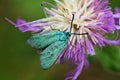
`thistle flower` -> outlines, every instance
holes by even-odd
[[[86,57],[89,55],[91,56],[95,55],[94,46],[96,46],[96,45],[102,48],[104,46],[120,45],[120,40],[109,40],[105,37],[110,33],[113,33],[115,30],[120,29],[119,24],[117,26],[116,21],[118,21],[114,18],[118,18],[120,24],[120,16],[119,9],[118,11],[117,9],[115,14],[112,13],[111,9],[108,4],[109,4],[109,0],[60,0],[55,0],[56,4],[56,6],[52,5],[52,4],[47,2],[43,2],[42,7],[48,17],[45,18],[30,22],[26,22],[25,20],[19,19],[18,20],[16,25],[15,26],[19,28],[21,31],[25,32],[29,31],[33,33],[39,33],[39,31],[42,35],[43,33],[53,31],[53,29],[58,30],[65,32],[76,33],[76,34],[89,33],[86,35],[71,35],[69,44],[68,45],[64,50],[59,57],[56,62],[59,63],[65,63],[65,59],[67,59],[73,64],[77,66],[74,70],[67,74],[67,76],[66,80],[70,79],[75,80],[76,80],[79,75],[81,72],[83,67],[88,67],[89,64]],[[43,6],[46,5],[46,4],[51,6],[53,8],[49,9]],[[73,22],[72,22],[73,16],[74,14],[74,18]],[[70,24],[73,23],[72,25],[72,29]]]

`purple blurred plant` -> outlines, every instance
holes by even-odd
[[[51,3],[45,2],[42,3],[42,7],[48,17],[44,18],[34,21],[30,22],[26,22],[26,21],[19,18],[17,21],[17,24],[15,24],[8,19],[7,20],[18,28],[23,32],[27,32],[29,31],[33,33],[38,33],[43,34],[47,32],[53,31],[53,29],[58,30],[65,32],[70,32],[70,27],[71,29],[71,33],[81,34],[84,33],[88,33],[88,35],[71,35],[70,40],[71,44],[69,42],[67,48],[64,50],[58,58],[56,62],[59,63],[65,63],[65,59],[67,59],[73,64],[77,66],[74,70],[67,74],[67,76],[66,80],[70,79],[75,80],[76,80],[79,75],[81,72],[83,67],[88,67],[89,64],[86,57],[89,55],[91,56],[95,55],[94,46],[98,45],[99,47],[116,45],[120,45],[120,40],[110,40],[106,39],[106,36],[111,33],[114,33],[115,31],[120,29],[120,9],[118,8],[116,8],[115,13],[112,12],[111,9],[108,4],[109,4],[109,0],[60,0],[55,0],[56,4],[56,6],[52,5]],[[53,8],[49,9],[43,6],[46,5],[46,4],[51,6]],[[71,26],[72,19],[74,13],[74,18],[72,26],[72,29]],[[72,43],[73,46],[71,46]]]

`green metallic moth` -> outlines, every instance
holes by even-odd
[[[64,32],[56,30],[57,31],[53,31],[43,34],[39,34],[35,35],[28,39],[27,43],[28,41],[28,45],[29,44],[33,47],[37,49],[43,49],[43,51],[39,54],[41,54],[40,57],[40,64],[43,69],[47,69],[51,67],[62,52],[67,46],[69,39],[69,38],[71,35],[72,34],[68,32]]]

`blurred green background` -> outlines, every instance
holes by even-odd
[[[6,16],[14,21],[15,21],[17,17],[19,17],[28,21],[32,21],[40,18],[45,17],[42,10],[40,6],[40,3],[44,0],[0,0],[0,80],[64,80],[65,76],[64,77],[65,73],[66,73],[73,69],[74,68],[67,65],[58,65],[60,64],[55,65],[51,68],[48,70],[42,70],[39,65],[39,56],[36,52],[36,50],[30,47],[26,42],[30,35],[30,33],[24,33],[20,32],[17,28],[15,28],[4,19]],[[78,80],[120,80],[120,46],[114,46],[112,47],[106,47],[102,49],[100,49],[96,48],[96,51],[97,55],[89,58],[90,64],[90,66],[88,70],[83,70],[82,74],[80,75]],[[120,0],[110,0],[110,6],[112,7],[112,11],[116,6],[120,7]],[[53,0],[45,0],[43,1],[48,1],[54,3]],[[114,38],[116,36],[110,35],[110,38]]]

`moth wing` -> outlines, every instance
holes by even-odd
[[[43,48],[55,42],[56,41],[58,41],[60,36],[64,34],[63,33],[59,31],[54,31],[44,34],[35,35],[28,39],[27,43],[28,41],[28,45],[29,44],[33,47],[37,49]]]
[[[67,41],[58,41],[54,43],[49,46],[41,53],[40,60],[40,64],[43,69],[47,69],[51,67],[58,57],[62,52],[64,49],[65,47],[66,49],[68,39]]]

